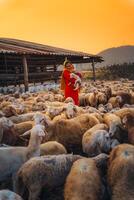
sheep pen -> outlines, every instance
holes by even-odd
[[[114,81],[95,81],[97,82],[88,81],[84,82],[79,95],[79,106],[76,106],[71,98],[65,98],[58,86],[52,90],[21,93],[21,92],[6,94],[0,93],[0,186],[0,200],[5,195],[11,194],[10,200],[14,200],[15,198],[27,200],[62,200],[66,199],[79,200],[109,200],[113,198],[116,200],[123,200],[119,197],[120,191],[120,186],[123,181],[123,187],[127,193],[129,191],[128,200],[133,199],[134,190],[134,186],[133,182],[134,172],[133,168],[134,164],[133,154],[134,136],[134,81],[126,79],[122,79]],[[117,185],[118,192],[114,187]],[[116,179],[116,172],[119,173]],[[125,179],[122,177],[125,172]],[[87,194],[89,190],[91,195]],[[88,172],[87,177],[84,175]],[[96,173],[98,178],[95,179]],[[67,191],[71,191],[69,195]]]

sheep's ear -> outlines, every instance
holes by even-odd
[[[22,136],[20,137],[30,136],[31,132],[31,130],[27,131],[23,134],[19,136]]]

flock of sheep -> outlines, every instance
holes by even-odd
[[[103,81],[89,82],[83,83],[79,98],[80,106],[75,106],[72,98],[65,99],[61,91],[57,88],[53,88],[45,93],[45,91],[21,93],[18,91],[7,94],[0,94],[0,200],[94,200],[134,200],[134,104],[134,82],[122,79],[121,80],[108,82]]]

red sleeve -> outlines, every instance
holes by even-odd
[[[70,72],[68,70],[64,70],[64,74],[63,74],[65,81],[66,83],[66,81],[69,82],[73,83],[74,82],[73,78],[70,78]]]

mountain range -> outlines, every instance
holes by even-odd
[[[134,46],[130,46],[130,45],[128,46],[123,46],[111,48],[105,50],[99,53],[98,55],[103,57],[104,61],[105,62],[101,63],[101,66],[109,66],[115,64],[130,63],[134,62]],[[99,66],[100,66],[100,64],[96,65]]]

